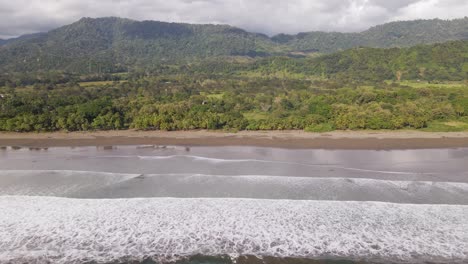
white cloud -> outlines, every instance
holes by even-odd
[[[422,19],[430,19],[435,18],[448,19],[456,17],[463,17],[468,15],[468,0],[421,0],[401,9],[395,17],[395,19],[401,20]]]
[[[138,0],[14,0],[0,0],[0,37],[9,37],[29,33],[44,31],[66,24],[71,23],[82,17],[93,17],[114,16],[125,17],[140,20],[154,20],[176,22],[201,23],[222,23],[240,27],[247,30],[270,34],[285,33],[293,33],[318,30],[333,31],[360,31],[374,25],[396,20],[424,18],[452,18],[465,16],[468,9],[468,0],[291,0]]]

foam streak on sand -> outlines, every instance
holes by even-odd
[[[87,200],[41,197],[3,196],[0,200],[0,263],[25,263],[32,261],[43,263],[50,261],[57,263],[82,263],[87,261],[108,262],[126,258],[141,260],[149,256],[162,262],[196,254],[211,255],[229,254],[233,256],[244,255],[311,258],[330,257],[383,261],[419,263],[427,262],[452,263],[462,263],[468,259],[468,206],[458,205],[416,205],[364,202],[342,202],[229,199],[173,199],[165,198],[98,200]]]
[[[139,159],[148,160],[165,160],[184,159],[188,159],[194,161],[199,161],[213,163],[217,164],[222,163],[246,163],[250,162],[255,163],[265,163],[278,164],[299,166],[312,167],[320,167],[325,168],[345,170],[362,172],[384,174],[410,175],[434,175],[434,173],[414,172],[391,171],[375,170],[357,168],[349,167],[338,166],[325,164],[312,164],[293,162],[273,161],[269,160],[247,159],[224,159],[204,157],[199,156],[183,155],[173,155],[171,156],[138,156]],[[127,158],[132,156],[124,156]]]

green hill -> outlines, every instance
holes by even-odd
[[[304,78],[312,76],[331,78],[342,78],[357,81],[409,80],[446,80],[459,81],[468,79],[468,41],[461,40],[429,45],[419,45],[408,48],[354,48],[344,51],[312,58],[271,57],[245,62],[228,62],[220,60],[206,60],[196,65],[190,65],[191,74],[198,73],[241,74],[255,76],[287,77],[296,76]]]
[[[256,59],[240,57],[215,57],[175,64],[169,62],[147,67],[133,69],[129,72],[135,76],[162,75],[206,76],[210,78],[252,77],[290,79],[337,79],[347,82],[380,82],[388,80],[399,81],[407,80],[436,81],[459,81],[468,80],[468,40],[461,40],[429,45],[419,45],[408,48],[354,48],[344,51],[315,57],[295,58],[284,56],[272,56]],[[61,71],[45,71],[41,73],[30,73],[26,72],[16,73],[4,72],[0,74],[0,87],[9,83],[17,86],[30,85],[37,83],[62,83],[74,80],[102,81],[119,79],[128,74],[83,74],[65,73]]]
[[[104,18],[96,19],[84,18],[77,22],[28,39],[19,39],[0,48],[0,66],[3,70],[12,71],[59,70],[79,72],[113,72],[121,70],[129,66],[133,67],[140,66],[148,67],[163,62],[187,61],[197,59],[225,55],[237,55],[260,56],[274,52],[277,46],[265,35],[250,33],[240,29],[223,25],[197,25],[144,21],[140,22],[121,18]]]
[[[392,48],[388,49],[366,48],[355,48],[346,51],[324,56],[314,59],[310,65],[311,71],[317,74],[323,74],[327,76],[341,76],[345,75],[355,79],[377,80],[394,79],[403,80],[401,79],[442,80],[461,80],[468,79],[468,41],[454,41],[450,42],[431,45],[420,45],[409,48]]]
[[[282,55],[289,56],[305,56],[309,53],[328,53],[361,46],[377,47],[412,46],[418,44],[434,43],[468,38],[468,18],[447,21],[441,20],[422,20],[390,23],[372,28],[362,33],[333,33],[319,32],[303,33],[296,35],[280,35],[270,38],[266,35],[247,32],[241,29],[225,25],[199,25],[150,21],[140,21],[112,17],[95,19],[84,18],[75,23],[44,33],[27,35],[14,39],[0,41],[0,69],[4,72],[30,72],[55,70],[80,73],[101,73],[120,72],[138,68],[151,69],[163,64],[181,64],[189,62],[195,62],[209,58],[240,56],[257,57],[265,57]],[[387,51],[378,51],[387,54]]]

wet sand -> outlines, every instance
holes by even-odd
[[[143,131],[127,130],[122,131],[76,132],[69,133],[65,132],[43,133],[0,133],[0,146],[37,147],[89,146],[141,145],[167,145],[190,146],[249,146],[305,149],[309,148],[322,149],[371,149],[375,150],[398,149],[454,148],[463,147],[468,147],[468,132],[431,132],[409,131],[340,131],[325,133],[311,133],[300,131],[243,131],[236,133],[231,133],[220,131],[176,131],[172,132],[162,131]]]

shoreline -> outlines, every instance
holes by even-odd
[[[235,133],[220,131],[209,131],[205,130],[193,131],[146,131],[125,130],[121,131],[72,132],[30,133],[22,133],[0,132],[0,147],[74,147],[97,146],[146,145],[207,146],[249,146],[300,149],[350,149],[360,150],[421,149],[448,148],[461,148],[468,147],[468,132],[425,132],[409,130],[401,131],[338,131],[323,133],[312,133],[301,131],[243,131]]]

